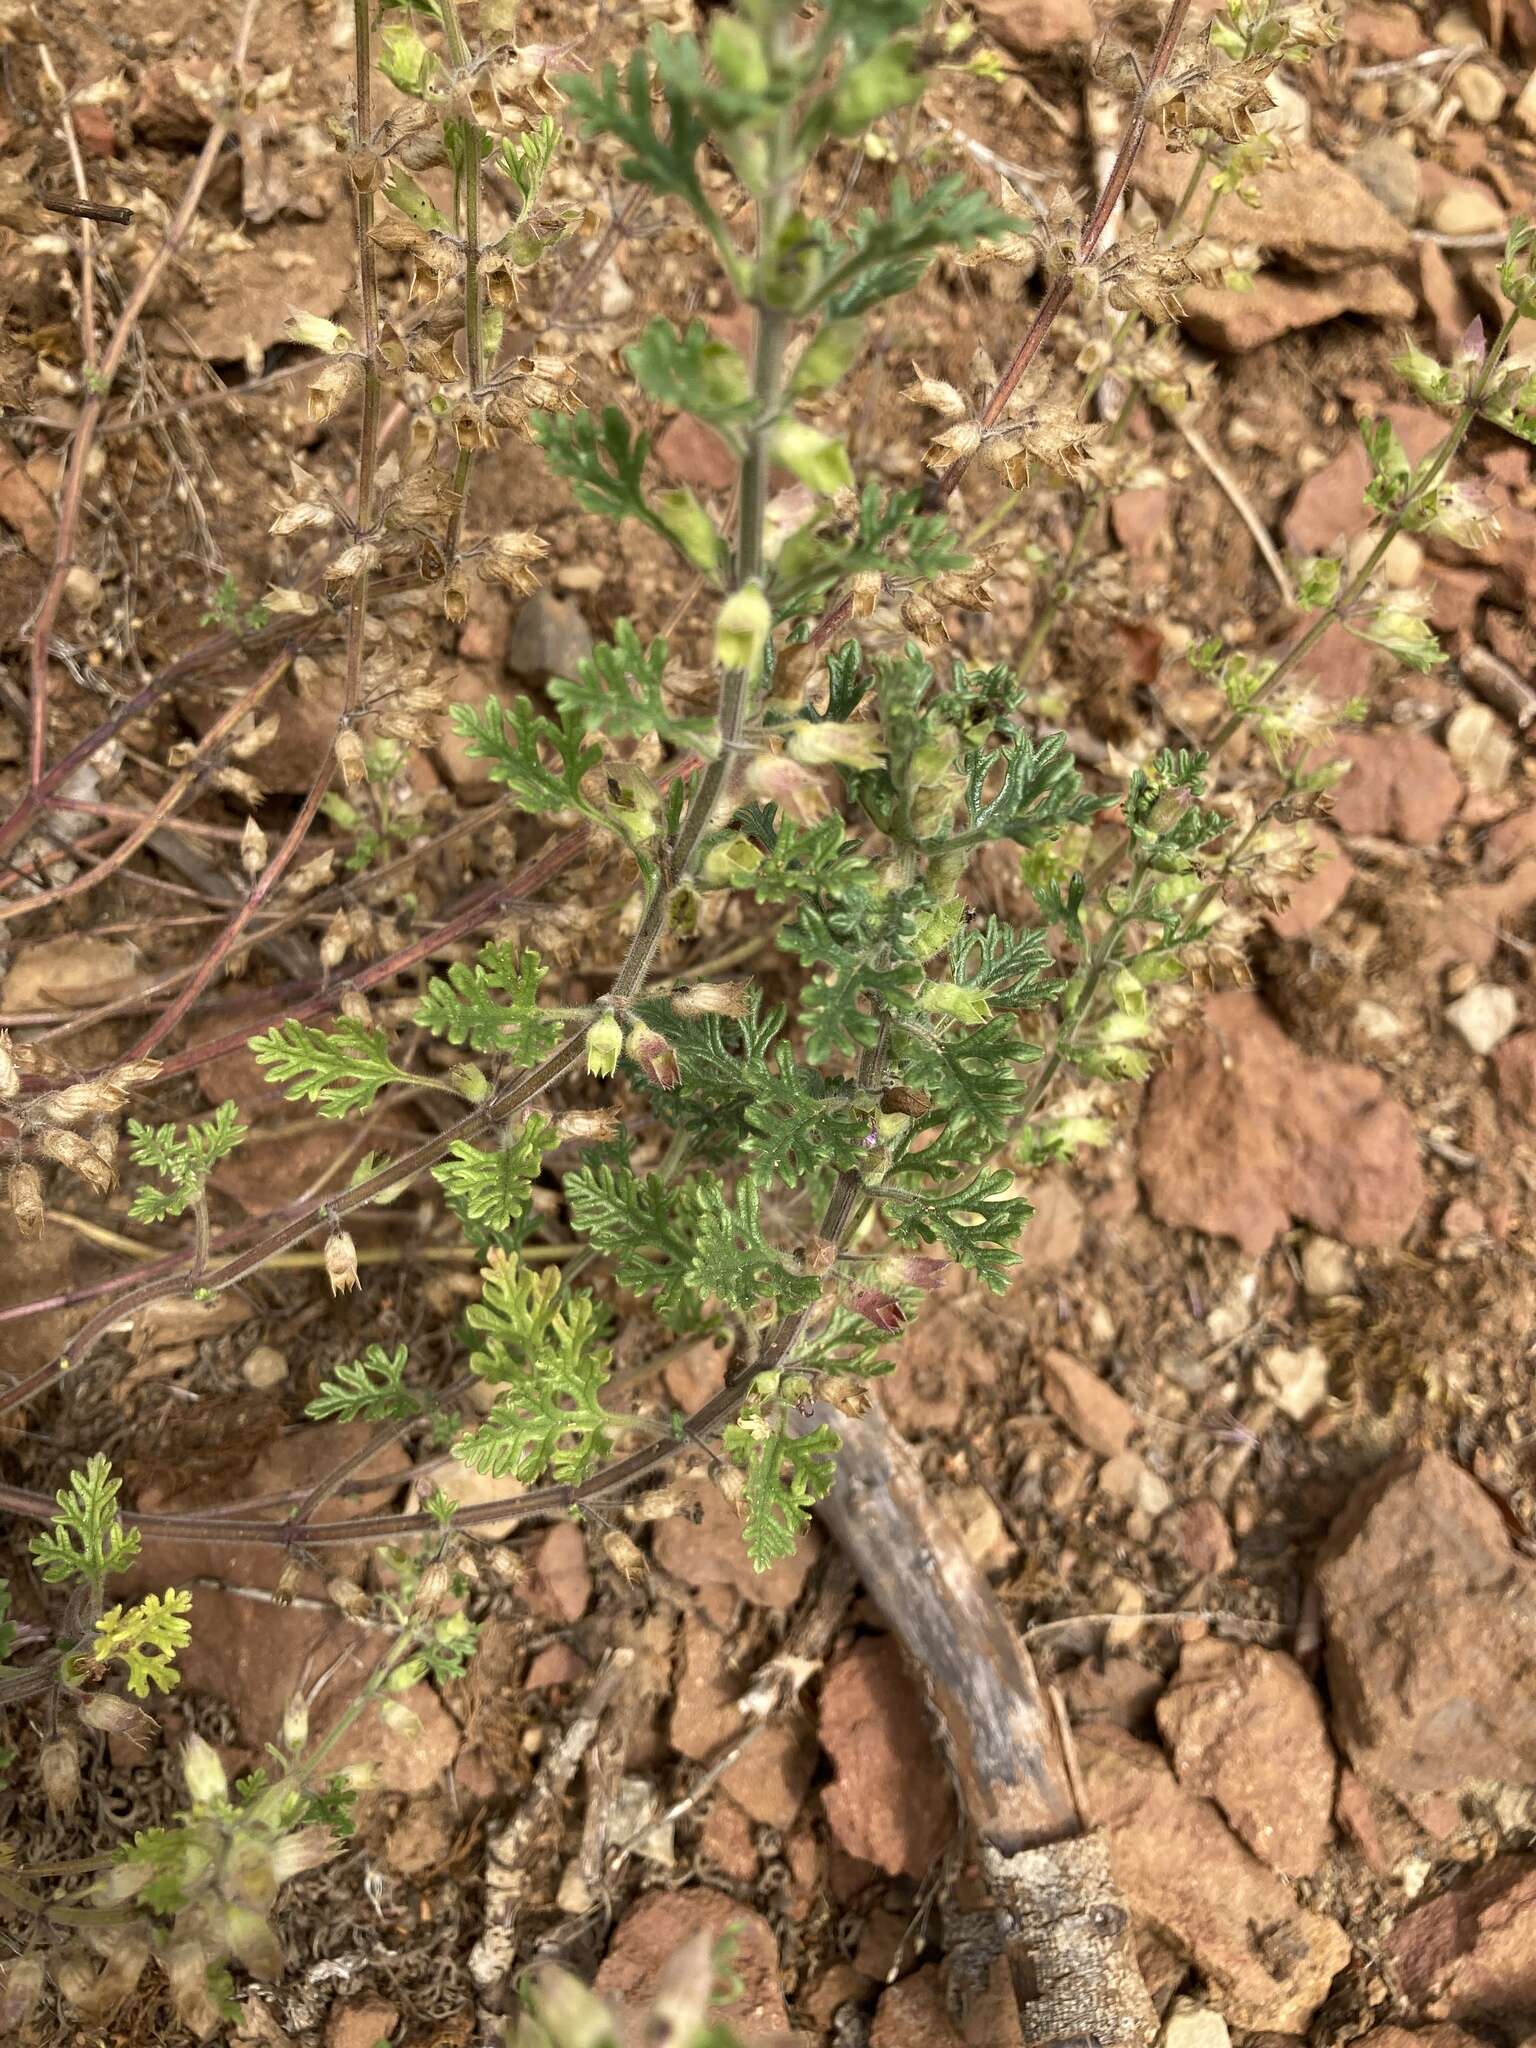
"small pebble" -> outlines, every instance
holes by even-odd
[[[1503,108],[1507,89],[1495,72],[1481,64],[1469,63],[1457,73],[1455,84],[1465,110],[1472,121],[1480,126],[1489,126],[1497,120]]]
[[[1476,1055],[1487,1056],[1514,1030],[1519,1014],[1518,1000],[1510,990],[1494,984],[1475,984],[1445,1009],[1446,1020]]]
[[[269,1345],[261,1345],[252,1350],[242,1364],[242,1376],[249,1386],[259,1389],[268,1389],[281,1384],[288,1376],[288,1360],[282,1352]]]

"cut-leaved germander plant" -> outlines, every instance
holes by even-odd
[[[189,1290],[208,1300],[312,1240],[337,1293],[366,1287],[370,1212],[433,1182],[481,1281],[457,1335],[458,1367],[425,1372],[403,1344],[376,1342],[327,1373],[307,1415],[437,1451],[522,1494],[466,1507],[444,1485],[414,1512],[335,1523],[317,1512],[362,1458],[317,1483],[292,1517],[166,1514],[162,1526],[227,1542],[280,1546],[299,1564],[342,1542],[388,1545],[387,1592],[332,1580],[329,1597],[389,1629],[389,1647],[339,1723],[309,1742],[297,1708],[266,1770],[231,1785],[205,1744],[189,1748],[188,1805],[92,1871],[0,1872],[0,1898],[27,1917],[0,2009],[17,2026],[49,1982],[82,2015],[109,2011],[153,1960],[184,2023],[206,2038],[232,2012],[233,1968],[278,1975],[277,1895],[348,1825],[354,1774],[325,1767],[366,1706],[404,1716],[398,1694],[463,1672],[476,1638],[450,1598],[470,1596],[476,1528],[513,1518],[583,1515],[616,1571],[643,1577],[644,1551],[622,1525],[678,1513],[681,1496],[659,1482],[704,1459],[739,1514],[742,1542],[765,1571],[791,1551],[838,1476],[839,1420],[869,1411],[872,1381],[900,1367],[902,1330],[951,1271],[1000,1293],[1030,1217],[1030,1178],[1104,1140],[1117,1091],[1189,1010],[1189,991],[1241,972],[1245,906],[1306,871],[1308,820],[1337,778],[1304,665],[1323,633],[1339,625],[1419,667],[1441,658],[1420,606],[1379,576],[1394,537],[1430,529],[1474,545],[1487,516],[1449,477],[1476,418],[1532,439],[1533,381],[1507,353],[1517,318],[1536,312],[1536,237],[1512,235],[1501,274],[1510,314],[1492,341],[1474,335],[1448,365],[1411,349],[1400,360],[1414,391],[1446,416],[1444,439],[1416,466],[1384,422],[1367,428],[1373,527],[1363,548],[1293,565],[1298,634],[1267,658],[1210,638],[1188,649],[1211,689],[1198,748],[1143,750],[1089,778],[1045,716],[1041,658],[1070,606],[1117,604],[1092,544],[1105,500],[1137,471],[1125,428],[1143,401],[1175,418],[1199,408],[1202,378],[1175,333],[1179,291],[1194,281],[1245,282],[1243,185],[1269,149],[1265,77],[1329,40],[1319,9],[1245,0],[1189,32],[1177,3],[1144,70],[1133,70],[1113,175],[1086,216],[1065,196],[999,205],[967,175],[936,170],[916,138],[925,70],[969,59],[969,28],[940,26],[917,0],[748,1],[695,36],[658,30],[622,67],[551,79],[499,3],[467,39],[454,0],[358,1],[356,109],[335,125],[357,226],[357,320],[296,313],[293,341],[321,353],[309,404],[316,423],[359,419],[354,495],[296,467],[271,531],[323,552],[243,608],[236,594],[211,612],[228,652],[275,651],[244,717],[288,661],[335,647],[344,687],[335,742],[278,848],[252,819],[239,837],[246,891],[222,938],[119,1060],[85,1076],[20,1041],[0,1058],[18,1226],[40,1225],[45,1175],[104,1193],[118,1173],[118,1119],[162,1074],[162,1047],[221,968],[272,937],[265,911],[285,877],[324,902],[321,965],[336,978],[248,1043],[272,1087],[325,1120],[370,1126],[380,1106],[429,1096],[441,1114],[415,1145],[380,1149],[362,1136],[349,1183],[289,1205],[271,1221],[216,1229],[211,1181],[247,1133],[233,1103],[205,1119],[127,1122],[137,1225],[181,1227],[147,1279],[115,1292],[65,1354],[11,1389],[9,1406],[96,1364],[126,1311]],[[586,851],[618,856],[622,956],[600,987],[515,922],[409,993],[398,977],[443,949],[397,927],[381,940],[369,877],[386,878],[420,856],[397,771],[443,715],[437,622],[461,619],[473,578],[528,595],[548,549],[527,524],[480,532],[477,456],[516,434],[586,513],[633,524],[674,552],[694,587],[708,680],[682,668],[659,621],[622,622],[541,696],[452,709],[457,740],[539,845],[542,881]],[[686,222],[728,296],[750,311],[750,348],[701,321],[649,320],[623,353],[629,404],[584,405],[570,362],[512,337],[519,282],[565,239],[603,233],[590,209],[548,196],[561,150],[583,149],[662,219]],[[55,1509],[17,1489],[10,1506],[53,1514],[33,1548],[48,1582],[71,1587],[48,1645],[2,1672],[9,1697],[41,1703],[57,1732],[42,1763],[62,1802],[78,1769],[78,1745],[172,1683],[189,1597],[176,1590],[108,1607],[108,1583],[137,1547],[107,1467],[94,1459]],[[1124,1911],[1071,1803],[1044,1862],[1030,1834],[990,1842],[992,1876],[1040,1904],[1012,1980],[1032,2042],[1092,2033],[1108,2047],[1149,2031]],[[935,262],[1005,265],[1038,282],[1035,311],[972,390],[918,365],[907,395],[936,419],[926,477],[893,486],[855,464],[843,429],[857,380],[896,302]],[[1002,663],[967,660],[962,619],[988,607],[991,547],[1041,490],[1079,495],[1069,543],[1034,548],[1040,602],[1029,642]],[[627,1399],[613,1363],[626,1318],[646,1350],[715,1337],[724,1378],[693,1414]],[[713,502],[666,480],[637,421],[647,407],[688,414],[728,451],[734,479]],[[1118,218],[1138,144],[1151,124],[1189,153],[1190,180],[1170,218]],[[547,1979],[506,2038],[529,2043],[603,2040],[596,2005]],[[896,158],[877,202],[818,206],[821,165],[884,134],[871,162]],[[1020,877],[1027,913],[975,915],[966,874],[1001,853]],[[35,675],[36,739],[25,825],[57,786],[47,762],[49,610]],[[259,735],[229,717],[218,788],[234,802]],[[408,456],[381,456],[381,408],[396,393],[410,416]],[[666,2037],[724,2044],[690,1975],[686,2030]],[[340,886],[308,835],[323,818],[347,843]],[[1237,736],[1251,745],[1240,780],[1219,790],[1214,768]],[[411,272],[409,303],[381,297],[379,256]],[[383,961],[342,977],[364,938]]]

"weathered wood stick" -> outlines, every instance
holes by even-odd
[[[819,1407],[803,1421],[807,1430],[827,1422],[842,1438],[837,1485],[816,1512],[857,1568],[867,1590],[926,1680],[987,1881],[1001,1913],[1010,1974],[1026,2048],[1139,2048],[1156,2034],[1157,2020],[1136,1965],[1129,1918],[1110,1872],[1105,1837],[1092,1831],[1079,1811],[1060,1729],[1000,1604],[925,1485],[915,1457],[877,1407],[858,1419]]]

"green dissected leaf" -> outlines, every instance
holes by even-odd
[[[816,596],[845,578],[862,571],[898,575],[923,582],[947,571],[966,568],[972,558],[942,512],[922,512],[920,493],[912,491],[884,493],[876,483],[868,483],[859,494],[857,522],[850,531],[841,512],[818,514],[785,541],[772,569],[770,588],[780,611],[798,614],[809,608]],[[848,713],[829,702],[825,717],[842,718]]]
[[[409,1354],[403,1343],[390,1352],[377,1343],[370,1345],[362,1358],[339,1366],[332,1377],[322,1380],[316,1397],[306,1405],[305,1415],[313,1420],[371,1421],[376,1422],[405,1420],[425,1412],[429,1404],[424,1396],[404,1384]]]
[[[457,703],[450,708],[454,730],[467,741],[470,757],[486,761],[489,780],[509,789],[518,808],[536,815],[573,808],[598,816],[581,796],[581,779],[602,760],[602,748],[587,744],[580,722],[563,712],[558,722],[537,713],[527,698],[517,698],[508,710],[496,697],[488,697],[479,707]],[[553,753],[556,765],[548,764],[546,754]]]
[[[863,1150],[870,1119],[852,1106],[844,1086],[796,1059],[788,1042],[774,1043],[785,1021],[783,1009],[762,1010],[760,994],[754,990],[748,1015],[739,1019],[678,1016],[662,1004],[642,1006],[642,1016],[664,1028],[679,1062],[680,1086],[669,1090],[645,1088],[655,1112],[692,1139],[694,1158],[728,1164],[747,1157],[760,1180],[771,1176],[795,1186],[821,1172],[854,1166]]]
[[[125,1528],[116,1511],[121,1482],[113,1476],[109,1460],[96,1453],[83,1469],[72,1470],[67,1487],[55,1495],[58,1508],[47,1531],[31,1539],[29,1551],[44,1581],[54,1585],[77,1579],[98,1591],[107,1577],[124,1571],[138,1554],[142,1543],[138,1531]]]
[[[371,1107],[380,1089],[393,1082],[409,1084],[413,1078],[391,1060],[385,1035],[353,1020],[340,1017],[332,1033],[290,1019],[247,1043],[269,1080],[283,1086],[286,1099],[316,1101],[321,1117],[336,1120]]]
[[[908,952],[916,928],[916,891],[865,904],[852,914],[841,908],[829,913],[818,903],[804,902],[794,920],[781,933],[781,945],[804,965],[822,969],[802,993],[807,1058],[815,1066],[872,1047],[879,1034],[879,1012],[909,1011],[921,976],[919,964]]]
[[[1009,747],[971,750],[965,757],[967,811],[972,832],[986,839],[1010,838],[1027,847],[1057,836],[1069,826],[1087,823],[1113,800],[1086,793],[1064,734],[1053,733],[1037,742],[1022,735]],[[1001,770],[1001,777],[990,796],[984,792]]]
[[[585,410],[573,414],[537,412],[530,416],[530,425],[552,473],[568,482],[578,503],[585,509],[618,522],[631,516],[652,523],[643,489],[643,477],[650,444],[646,435],[633,435],[620,409],[608,406],[599,416]]]
[[[651,321],[638,342],[625,351],[625,359],[639,386],[654,400],[719,428],[749,422],[757,409],[747,364],[734,348],[714,336],[702,321],[693,320],[682,334],[663,318]]]
[[[956,983],[984,991],[993,1007],[1036,1009],[1058,996],[1064,984],[1053,959],[1045,930],[1037,927],[1015,928],[995,915],[962,930],[951,950],[951,972]]]
[[[135,1220],[154,1222],[181,1216],[189,1205],[200,1197],[217,1162],[235,1150],[247,1134],[247,1127],[239,1123],[237,1106],[229,1100],[218,1107],[211,1118],[179,1128],[172,1123],[149,1127],[129,1118],[130,1154],[135,1164],[150,1169],[172,1184],[167,1191],[145,1185],[136,1191],[129,1212]]]
[[[955,173],[916,193],[902,176],[894,181],[888,211],[882,215],[866,208],[848,240],[840,245],[829,243],[832,267],[818,299],[830,318],[847,318],[863,313],[883,300],[906,293],[918,283],[932,255],[945,246],[962,250],[1016,230],[1016,221]]]
[[[534,128],[502,141],[497,160],[519,192],[521,205],[515,226],[525,220],[537,200],[560,139],[559,125],[551,115],[544,114]]]
[[[926,0],[830,0],[825,10],[828,24],[846,44],[855,58],[861,58],[877,50],[890,39],[918,26],[927,16]]]
[[[112,1606],[97,1620],[87,1660],[102,1666],[117,1662],[125,1668],[127,1692],[143,1699],[152,1688],[166,1694],[180,1681],[174,1663],[175,1653],[190,1641],[190,1623],[185,1618],[192,1609],[192,1594],[171,1588],[162,1595],[151,1594],[132,1607]]]
[[[465,1222],[489,1231],[506,1231],[528,1208],[533,1184],[542,1169],[542,1154],[558,1141],[551,1121],[533,1113],[513,1132],[504,1133],[501,1145],[485,1151],[464,1140],[454,1142],[449,1158],[432,1169],[433,1177],[444,1189],[451,1207]]]
[[[619,166],[622,177],[658,193],[679,197],[702,219],[712,220],[713,215],[694,164],[707,132],[695,109],[675,82],[664,91],[670,126],[665,135],[654,127],[650,67],[645,50],[636,49],[631,55],[622,80],[615,66],[607,65],[595,80],[571,73],[560,80],[588,137],[615,136],[631,151]],[[659,34],[653,40],[653,52],[674,40]]]
[[[758,903],[778,903],[827,894],[845,898],[873,887],[877,872],[856,840],[849,837],[843,819],[832,815],[805,826],[793,818],[768,811],[742,815],[743,828],[767,847],[767,855],[747,880]]]
[[[558,1044],[564,1028],[561,1018],[539,1008],[538,996],[545,970],[539,953],[492,941],[483,948],[476,963],[452,962],[445,978],[433,977],[414,1014],[414,1021],[455,1046],[469,1045],[476,1053],[501,1054],[521,1065],[534,1065]]]
[[[687,1277],[700,1298],[715,1298],[742,1313],[764,1302],[772,1302],[780,1313],[789,1313],[814,1301],[822,1288],[819,1277],[791,1271],[784,1255],[765,1240],[761,1227],[761,1192],[756,1180],[747,1175],[729,1195],[716,1178],[699,1179],[689,1185],[693,1208],[694,1242]]]
[[[666,702],[663,685],[669,649],[666,640],[658,638],[645,647],[630,620],[620,620],[615,628],[612,643],[600,645],[577,665],[577,679],[552,678],[548,694],[584,733],[597,732],[610,739],[655,735],[671,745],[693,749],[716,730],[713,717],[675,715]]]
[[[773,1402],[766,1410],[749,1410],[741,1420],[728,1426],[724,1434],[725,1452],[746,1474],[743,1537],[754,1568],[761,1572],[793,1553],[797,1537],[807,1525],[810,1508],[830,1491],[835,1479],[835,1461],[840,1439],[825,1424],[799,1437],[788,1434],[783,1407]]]
[[[688,1274],[693,1252],[693,1204],[688,1188],[670,1184],[653,1175],[642,1180],[626,1167],[599,1165],[566,1175],[565,1192],[573,1226],[599,1250],[614,1260],[616,1276],[624,1287],[646,1296],[660,1318],[675,1330],[696,1328],[702,1318],[697,1291]]]
[[[1012,1119],[1022,1110],[1028,1091],[1020,1066],[1039,1061],[1042,1049],[1021,1040],[1013,1017],[997,1016],[967,1032],[930,1036],[903,1034],[903,1079],[929,1094],[937,1118],[943,1122],[942,1143],[969,1150],[972,1157],[994,1150],[1006,1139]]]
[[[976,1273],[993,1293],[1005,1292],[1018,1236],[1034,1211],[1028,1201],[1012,1193],[1013,1176],[1003,1170],[983,1169],[957,1188],[901,1188],[899,1200],[882,1200],[882,1207],[891,1236],[904,1246],[934,1241],[943,1244],[949,1255]]]
[[[472,1360],[476,1372],[499,1390],[487,1420],[454,1444],[453,1456],[493,1478],[510,1475],[528,1484],[551,1472],[560,1481],[578,1481],[610,1455],[616,1419],[603,1409],[599,1397],[610,1373],[610,1353],[600,1341],[601,1313],[590,1295],[563,1289],[558,1271],[536,1272],[510,1257],[494,1252],[482,1276],[482,1298],[466,1314],[476,1340]]]

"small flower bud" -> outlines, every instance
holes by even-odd
[[[350,1233],[338,1229],[328,1237],[324,1250],[324,1267],[334,1296],[356,1288],[359,1284],[356,1248]]]
[[[41,1176],[29,1162],[19,1162],[10,1169],[7,1185],[7,1197],[19,1232],[25,1238],[35,1237],[42,1231],[45,1219]]]
[[[284,1710],[281,1732],[282,1745],[290,1755],[296,1755],[303,1749],[309,1735],[309,1709],[307,1701],[301,1693],[295,1693],[290,1698]]]
[[[351,788],[363,781],[366,775],[366,756],[362,740],[356,732],[349,727],[338,734],[335,745],[336,759],[345,787]]]
[[[372,1014],[366,998],[359,990],[349,989],[342,997],[339,1006],[340,1014],[349,1020],[367,1027],[372,1024]]]
[[[473,1104],[483,1101],[489,1092],[490,1084],[485,1074],[471,1063],[464,1062],[456,1065],[449,1071],[448,1078],[457,1092],[466,1100]]]
[[[618,1530],[609,1530],[602,1539],[602,1546],[607,1559],[630,1585],[642,1584],[647,1576],[644,1555],[630,1537]]]
[[[750,981],[693,984],[676,992],[672,1004],[678,1014],[687,1017],[713,1015],[736,1019],[743,1017],[749,1006],[751,987]]]
[[[80,1763],[78,1749],[73,1739],[66,1735],[50,1741],[42,1748],[39,1759],[39,1771],[47,1804],[52,1814],[61,1815],[72,1813],[79,1803],[81,1786]]]
[[[374,151],[363,147],[352,152],[347,166],[353,189],[361,195],[376,191],[383,181],[384,169],[383,159]]]
[[[625,1042],[625,1051],[654,1085],[665,1090],[675,1089],[680,1084],[680,1071],[675,1051],[668,1040],[657,1030],[641,1021],[632,1028]]]
[[[339,1853],[339,1845],[333,1832],[328,1826],[317,1824],[284,1836],[274,1843],[272,1850],[272,1868],[279,1887],[294,1877],[321,1866]]]
[[[267,836],[256,823],[254,816],[249,816],[246,821],[240,839],[240,862],[245,873],[254,880],[262,871],[266,864],[268,847]]]
[[[587,1072],[595,1077],[608,1077],[614,1073],[619,1056],[624,1047],[624,1031],[616,1016],[605,1012],[588,1029],[585,1042]]]
[[[390,1732],[407,1741],[413,1741],[420,1736],[422,1724],[416,1712],[400,1700],[387,1698],[380,1702],[378,1711],[381,1719]]]
[[[746,585],[726,598],[717,617],[714,650],[716,662],[724,669],[740,669],[755,673],[759,666],[772,628],[772,611],[764,592],[756,585]]]
[[[709,887],[737,887],[746,886],[765,858],[762,848],[742,834],[731,834],[716,842],[705,854],[699,868],[700,879]]]
[[[560,1113],[554,1120],[557,1137],[562,1141],[579,1142],[608,1142],[618,1137],[621,1127],[620,1117],[616,1110],[605,1109],[601,1110],[574,1110]]]
[[[228,1782],[224,1767],[212,1745],[204,1737],[194,1734],[189,1736],[183,1746],[182,1769],[189,1794],[195,1804],[206,1805],[221,1802],[227,1798]]]
[[[876,769],[882,764],[885,752],[879,728],[871,723],[854,723],[827,720],[818,722],[804,721],[789,728],[788,746],[790,755],[802,765],[812,767],[831,764],[859,769]]]
[[[367,1596],[355,1582],[339,1575],[327,1581],[326,1588],[327,1597],[347,1618],[356,1619],[364,1617],[369,1613],[370,1604]]]

